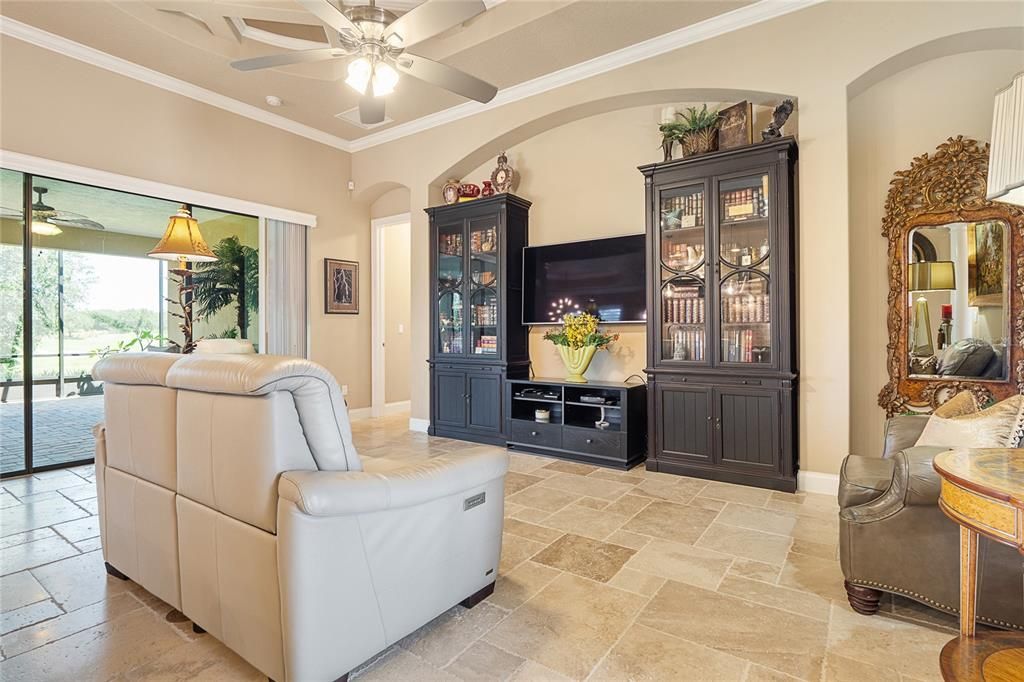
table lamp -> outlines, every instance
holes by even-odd
[[[1015,76],[1010,85],[998,92],[995,98],[987,182],[987,199],[1024,206],[1024,71]]]
[[[148,256],[159,259],[178,262],[178,268],[171,268],[170,272],[178,276],[178,303],[182,310],[181,314],[171,313],[182,320],[179,326],[184,336],[183,353],[191,353],[195,347],[192,331],[192,287],[190,279],[191,272],[186,265],[190,262],[212,262],[218,260],[206,243],[201,234],[198,222],[191,214],[188,205],[182,205],[176,214],[170,216],[164,236]]]
[[[928,302],[923,293],[929,291],[956,290],[955,280],[954,263],[949,261],[910,262],[908,270],[908,291],[921,293],[914,304],[914,320],[911,339],[911,351],[913,355],[922,356],[934,355],[928,306]]]

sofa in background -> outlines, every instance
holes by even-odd
[[[105,424],[97,427],[96,467],[103,556],[112,575],[132,579],[191,619],[197,632],[207,631],[277,682],[343,679],[355,667],[460,602],[469,607],[492,592],[500,557],[504,480],[509,460],[503,451],[440,457],[404,465],[361,458],[353,445],[346,407],[335,379],[323,368],[307,360],[261,355],[139,353],[111,355],[97,363],[92,375],[105,382]]]

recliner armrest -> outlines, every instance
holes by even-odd
[[[936,506],[939,494],[939,478],[932,465],[935,456],[949,448],[934,446],[913,446],[900,451],[893,459],[895,467],[892,477],[892,483],[882,495],[864,504],[843,509],[839,512],[841,519],[852,522],[865,523],[884,519],[898,512],[907,506]]]
[[[413,506],[479,487],[506,474],[509,460],[507,453],[495,451],[467,456],[437,457],[423,463],[385,473],[320,471],[294,471],[282,473],[277,490],[280,496],[295,503],[300,510],[312,516],[333,516],[365,513]]]

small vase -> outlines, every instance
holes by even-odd
[[[568,373],[568,375],[565,380],[572,383],[588,383],[583,375],[587,370],[597,350],[596,346],[586,346],[576,349],[571,348],[567,346],[558,345],[557,348]]]

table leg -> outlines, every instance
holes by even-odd
[[[962,636],[975,636],[975,616],[977,587],[978,533],[972,529],[961,525],[960,530],[960,632]]]

